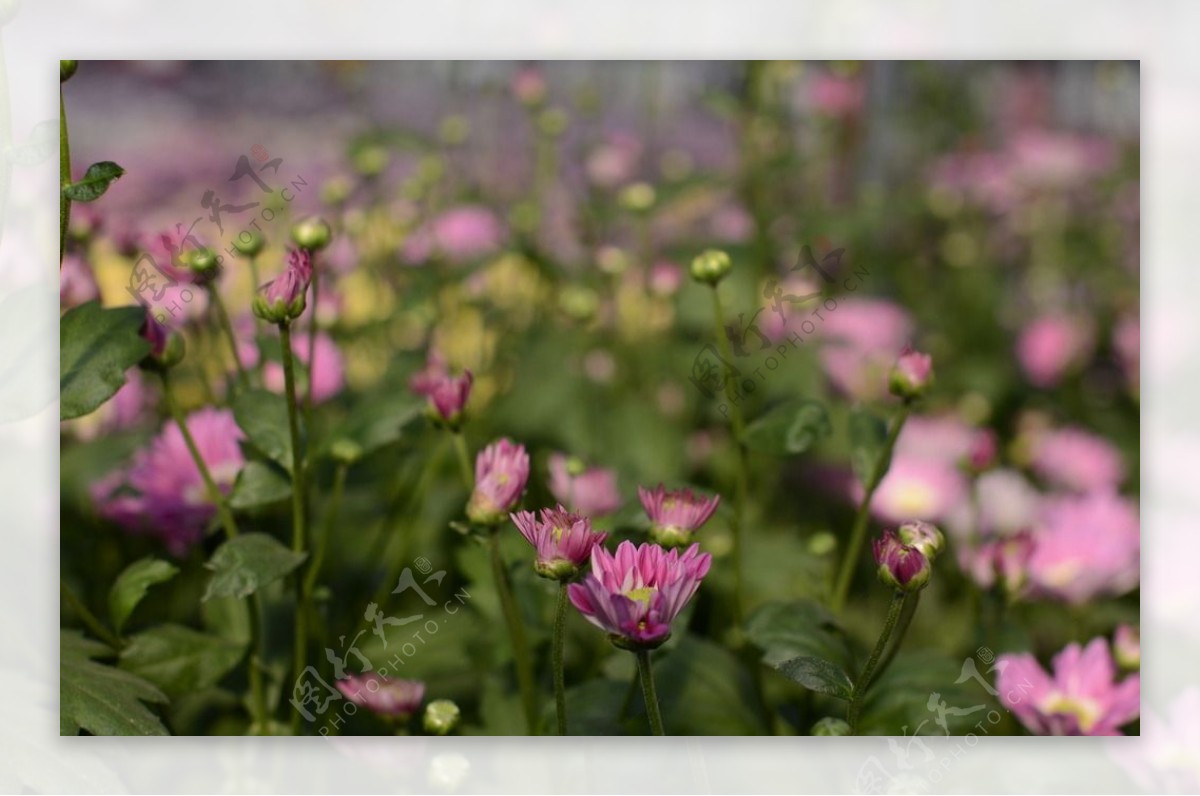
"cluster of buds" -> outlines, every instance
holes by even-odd
[[[276,324],[287,323],[299,317],[306,309],[306,293],[312,277],[311,257],[307,249],[289,250],[286,269],[279,277],[261,287],[252,302],[252,308],[255,315],[265,321]]]
[[[937,527],[929,523],[918,521],[909,521],[892,530],[887,530],[873,544],[873,551],[879,577],[882,582],[900,591],[907,592],[918,591],[926,586],[931,576],[933,562],[944,546],[944,537]]]
[[[908,402],[915,400],[926,394],[933,381],[933,372],[932,359],[930,355],[916,351],[909,347],[905,347],[890,371],[888,381],[890,392]]]

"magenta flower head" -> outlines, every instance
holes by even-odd
[[[178,426],[170,423],[148,446],[137,453],[128,468],[111,474],[93,485],[90,491],[100,514],[130,531],[159,537],[172,554],[180,556],[203,537],[205,529],[216,515],[217,507],[209,498],[207,487]],[[185,421],[199,452],[219,490],[224,494],[230,493],[245,460],[239,442],[243,436],[230,411],[205,408],[192,413]]]
[[[594,518],[610,514],[621,506],[621,498],[617,485],[617,474],[608,468],[588,467],[580,460],[557,452],[549,457],[549,468],[550,472],[549,489],[556,500],[574,511]]]
[[[412,376],[409,381],[409,387],[411,391],[428,399],[428,415],[437,423],[444,424],[453,430],[458,428],[462,421],[463,412],[468,401],[473,383],[473,374],[467,369],[457,376],[450,374],[444,359],[437,353],[431,352],[425,369]]]
[[[364,707],[381,716],[392,719],[406,719],[419,709],[425,693],[425,685],[421,681],[388,678],[375,672],[366,672],[359,675],[352,675],[336,682],[337,689],[352,703]]]
[[[709,498],[695,495],[691,490],[668,491],[661,484],[653,490],[638,487],[639,498],[651,522],[650,536],[655,542],[668,548],[686,545],[691,541],[692,534],[709,520],[720,503],[720,495]]]
[[[511,519],[528,542],[535,547],[537,554],[535,569],[540,576],[550,579],[564,581],[573,579],[581,567],[592,554],[593,548],[603,544],[608,533],[592,531],[590,519],[569,512],[560,505],[555,508],[541,510],[540,517],[529,511],[512,514]]]
[[[568,586],[569,599],[589,622],[607,632],[614,645],[629,650],[653,649],[664,643],[671,634],[671,623],[695,593],[711,566],[711,555],[701,552],[695,543],[681,553],[677,550],[667,551],[655,544],[646,543],[636,547],[628,540],[619,545],[614,556],[598,544],[592,548],[591,571],[582,582]]]
[[[932,563],[945,545],[945,540],[941,531],[933,524],[916,519],[900,524],[895,533],[902,544],[919,550]]]
[[[925,394],[933,380],[932,356],[914,350],[910,347],[905,347],[889,373],[889,389],[892,394],[907,400],[913,400]]]
[[[310,254],[304,249],[289,250],[286,268],[280,276],[261,287],[251,303],[254,315],[268,322],[277,324],[291,321],[300,316],[306,308],[306,293],[313,274]]]
[[[884,583],[904,592],[913,592],[924,588],[930,579],[932,567],[930,559],[916,547],[905,544],[894,530],[888,530],[873,542],[873,550],[879,577]]]
[[[1123,734],[1119,728],[1137,718],[1140,712],[1140,676],[1135,674],[1118,683],[1114,665],[1105,638],[1095,638],[1084,649],[1077,644],[1070,644],[1053,659],[1053,676],[1043,670],[1031,653],[1000,655],[997,661],[997,688],[1001,702],[1032,732],[1039,735],[1069,735],[1110,736]]]
[[[499,525],[517,505],[527,484],[530,467],[529,457],[524,447],[506,438],[502,438],[488,446],[477,455],[475,466],[475,485],[466,510],[468,518],[473,522],[484,525]]]

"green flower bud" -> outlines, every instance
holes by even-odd
[[[541,577],[556,581],[571,581],[579,574],[579,568],[569,560],[561,559],[555,559],[548,561],[535,561],[534,568],[536,573]]]
[[[709,249],[696,256],[691,263],[690,272],[693,279],[699,282],[715,286],[729,273],[732,267],[732,262],[728,254],[721,250]]]
[[[635,182],[625,187],[619,194],[618,201],[624,209],[637,213],[643,213],[647,211],[654,205],[656,198],[655,189],[649,183],[641,182]]]
[[[352,186],[349,180],[340,176],[329,179],[322,187],[320,194],[322,201],[326,204],[332,206],[338,206],[345,202],[348,198],[352,190]]]
[[[423,726],[426,733],[443,736],[454,731],[458,726],[461,716],[461,712],[458,706],[453,701],[446,699],[440,699],[430,702],[426,707],[423,718]]]
[[[180,255],[180,263],[195,275],[198,282],[202,284],[210,281],[215,278],[218,272],[220,257],[208,248],[196,248],[188,251]]]
[[[316,217],[310,217],[299,222],[292,227],[291,236],[294,242],[302,248],[310,252],[318,251],[324,248],[329,244],[332,233],[330,226],[323,219]]]
[[[342,437],[335,440],[330,447],[330,454],[337,463],[348,465],[352,464],[359,460],[363,453],[362,447],[356,442],[347,438]]]
[[[258,256],[265,246],[265,238],[258,230],[248,229],[239,233],[233,244],[236,250],[243,256],[247,258],[253,258]]]
[[[352,165],[356,172],[367,178],[374,178],[380,176],[390,163],[390,156],[386,148],[377,144],[369,144],[357,148],[352,155]]]
[[[833,717],[825,717],[816,722],[811,729],[811,736],[846,736],[850,734],[850,726],[846,721]]]
[[[77,71],[78,61],[74,60],[60,60],[60,83],[64,83],[70,79],[75,73]]]
[[[902,543],[918,550],[932,562],[944,547],[945,541],[942,532],[933,524],[921,521],[909,521],[900,525],[897,530],[897,535]]]

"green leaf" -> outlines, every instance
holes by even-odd
[[[243,510],[276,503],[286,500],[291,494],[291,482],[288,474],[273,464],[250,460],[240,472],[230,498],[230,506],[236,510]]]
[[[170,697],[175,697],[214,685],[236,666],[245,653],[245,646],[220,637],[203,633],[175,624],[166,624],[149,629],[132,637],[120,656],[120,668],[143,678],[159,688]]]
[[[110,617],[118,635],[126,621],[151,586],[168,581],[179,571],[177,567],[166,561],[150,558],[144,558],[128,566],[117,578],[110,590],[108,600]]]
[[[688,635],[680,639],[678,646],[653,664],[656,685],[668,734],[719,735],[748,735],[766,733],[765,722],[753,706],[757,704],[749,672],[729,651],[709,641]]]
[[[267,585],[286,576],[307,558],[307,554],[292,551],[267,534],[253,533],[241,535],[221,545],[204,566],[214,572],[201,601],[226,596],[245,597]]]
[[[876,467],[886,443],[888,431],[886,422],[877,416],[861,408],[855,408],[851,413],[849,419],[849,435],[851,446],[851,464],[856,475],[862,484],[867,485]],[[885,474],[890,461],[882,467],[881,472]]]
[[[842,668],[828,660],[813,656],[802,656],[780,663],[776,668],[788,678],[813,691],[849,701],[851,695],[852,683],[849,677]]]
[[[73,201],[86,202],[94,201],[105,193],[113,182],[120,178],[126,171],[113,161],[100,161],[89,166],[84,176],[80,181],[66,185],[62,189],[64,194]]]
[[[742,440],[748,449],[775,455],[793,455],[802,453],[831,433],[831,426],[825,407],[818,402],[806,399],[793,399],[775,407],[749,424],[743,432]]]
[[[76,630],[60,630],[60,732],[81,728],[95,735],[169,735],[159,718],[142,703],[167,703],[167,698],[158,688],[140,677],[113,667],[98,663],[90,659],[111,653],[108,647],[85,638]]]
[[[68,310],[60,320],[60,419],[67,420],[85,415],[93,411],[114,395],[125,382],[125,370],[136,364],[150,352],[152,346],[138,333],[147,315],[142,307],[126,307],[103,309],[96,300]]]
[[[797,600],[786,602],[773,602],[765,604],[755,611],[746,623],[747,638],[763,652],[763,664],[774,667],[791,659],[808,656],[822,658],[848,665],[850,658],[848,647],[835,618],[825,607],[813,600]]]
[[[882,676],[873,682],[865,695],[858,730],[861,735],[944,735],[965,735],[977,722],[986,721],[988,711],[998,706],[994,697],[973,677],[963,677],[964,661],[928,650],[915,650],[910,653],[900,653]],[[976,671],[990,682],[994,677],[985,665],[977,663]],[[929,707],[938,703],[954,708],[941,716]],[[990,727],[992,734],[1001,734],[1001,728]],[[947,722],[945,729],[937,723],[939,718]]]
[[[249,611],[246,601],[235,597],[218,597],[201,603],[200,608],[203,625],[207,630],[220,637],[245,646],[251,639],[251,623]]]
[[[236,422],[256,449],[291,473],[292,463],[292,449],[288,417],[287,402],[284,396],[266,390],[256,389],[240,393],[233,399],[232,406]]]

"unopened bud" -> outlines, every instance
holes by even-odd
[[[456,703],[447,699],[439,699],[431,702],[426,707],[423,718],[423,725],[425,732],[434,735],[447,735],[457,729],[462,713]]]
[[[715,286],[729,273],[732,267],[732,262],[728,254],[721,250],[709,249],[696,256],[691,263],[690,272],[693,279],[699,282]]]
[[[889,375],[889,389],[892,394],[907,400],[919,398],[927,392],[933,380],[932,360],[931,356],[906,347],[893,366]]]
[[[900,525],[896,532],[899,539],[903,544],[917,549],[932,562],[944,547],[944,537],[941,531],[933,524],[921,521],[909,521]]]
[[[932,567],[929,559],[917,548],[904,544],[893,530],[888,530],[879,538],[874,541],[873,550],[880,580],[898,590],[905,592],[913,592],[924,588],[930,579]]]
[[[318,251],[324,248],[329,244],[332,233],[328,224],[322,219],[315,217],[310,217],[299,222],[292,227],[291,236],[294,242],[303,249],[312,252]]]
[[[811,729],[811,736],[846,736],[850,734],[850,726],[846,721],[833,717],[825,717],[816,722]]]
[[[78,61],[74,60],[60,60],[60,83],[64,83],[70,79],[75,73],[77,71]]]
[[[249,258],[254,258],[258,256],[265,246],[265,238],[258,230],[249,229],[241,232],[235,240],[233,245],[238,252],[243,256]]]

